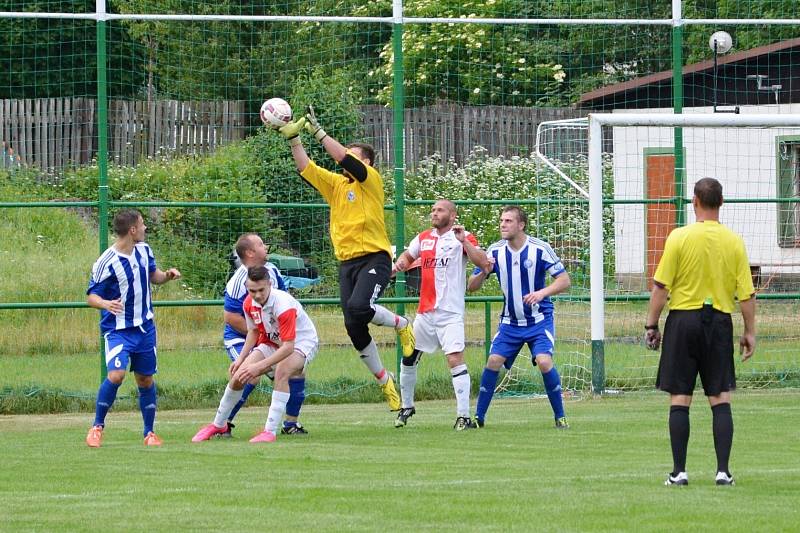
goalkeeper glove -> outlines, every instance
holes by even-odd
[[[328,135],[321,127],[314,113],[313,106],[308,105],[306,117],[307,122],[305,126],[307,131],[310,133],[320,142]]]
[[[295,122],[290,122],[278,129],[279,132],[288,140],[290,145],[293,146],[300,144],[301,142],[299,134],[306,125],[306,117],[302,117]]]

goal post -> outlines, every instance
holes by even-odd
[[[591,312],[592,388],[596,394],[610,388],[634,387],[631,381],[620,380],[616,387],[607,374],[608,341],[605,327],[612,323],[618,336],[631,335],[633,345],[644,323],[648,284],[661,252],[651,248],[654,233],[664,238],[679,219],[649,219],[648,206],[666,206],[661,212],[683,210],[691,203],[674,195],[651,198],[647,180],[655,181],[656,174],[647,170],[648,153],[677,153],[672,134],[676,128],[684,129],[683,146],[676,148],[686,153],[684,175],[687,186],[704,176],[718,177],[723,184],[726,207],[722,211],[722,222],[744,236],[754,276],[767,277],[772,283],[758,285],[759,299],[783,302],[774,308],[765,306],[764,326],[766,342],[759,346],[760,356],[748,368],[749,382],[756,385],[783,381],[790,384],[798,381],[798,362],[796,354],[797,328],[787,323],[796,312],[800,274],[800,227],[797,216],[800,164],[793,151],[800,155],[800,113],[761,114],[754,107],[751,114],[671,113],[632,113],[590,114],[588,121],[588,158],[590,235],[589,239]],[[606,315],[607,302],[621,295],[644,301],[627,320],[632,324],[623,328],[618,317],[611,320]],[[614,181],[614,198],[603,198],[604,135],[611,138]],[[610,202],[615,208],[614,235],[604,235],[603,209]],[[614,265],[607,264],[603,245],[609,239],[615,239]],[[626,261],[639,264],[638,283],[633,283],[625,270]],[[654,361],[650,361],[642,375],[642,383],[652,379]],[[690,189],[675,186],[674,191]],[[642,353],[631,358],[642,360]]]

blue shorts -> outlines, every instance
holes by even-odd
[[[546,316],[541,322],[531,326],[517,326],[506,324],[500,324],[498,331],[492,342],[490,353],[506,358],[504,365],[508,370],[513,364],[515,359],[524,345],[528,345],[534,366],[536,364],[535,356],[541,354],[552,355],[554,350],[555,332],[552,316]]]
[[[149,376],[157,373],[157,341],[155,323],[151,320],[141,326],[111,331],[105,334],[105,358],[108,371],[126,370],[130,361],[130,370],[141,375]]]
[[[240,343],[227,346],[225,346],[226,355],[227,355],[231,362],[235,362],[241,353],[242,347],[243,349],[245,342]]]

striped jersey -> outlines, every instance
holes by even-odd
[[[318,344],[316,328],[298,301],[288,293],[284,291],[272,289],[263,307],[249,295],[245,299],[243,307],[248,329],[258,328],[260,334],[258,342],[267,344],[276,348],[288,341],[302,342],[309,341]]]
[[[410,243],[407,252],[415,259],[419,258],[421,265],[421,285],[418,312],[423,313],[439,309],[463,315],[466,280],[465,272],[468,261],[463,245],[455,236],[452,229],[440,235],[435,227],[418,234]],[[466,232],[466,237],[474,246],[478,246],[476,238],[470,232]]]
[[[143,242],[135,244],[130,256],[122,254],[112,246],[105,251],[94,263],[86,295],[95,294],[106,300],[120,299],[124,309],[123,313],[116,315],[101,309],[100,327],[103,334],[115,330],[138,327],[154,318],[151,298],[150,275],[156,271],[156,262],[150,246]]]
[[[224,310],[229,312],[238,314],[244,317],[243,304],[248,295],[246,284],[248,268],[242,264],[234,273],[226,284],[224,295]],[[223,338],[226,348],[235,345],[244,343],[246,335],[239,332],[230,325],[226,323],[224,329]],[[268,262],[264,265],[268,270],[272,287],[282,290],[286,289],[285,283],[278,269],[274,264]]]
[[[528,326],[538,323],[553,312],[553,304],[549,297],[532,306],[523,302],[523,296],[535,291],[542,289],[546,286],[546,273],[555,278],[566,271],[562,263],[548,242],[527,235],[526,243],[518,250],[514,251],[506,240],[501,240],[491,245],[487,251],[487,255],[494,258],[494,268],[492,272],[497,275],[504,297],[504,306],[500,316],[501,323],[519,326]]]

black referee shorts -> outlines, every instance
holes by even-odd
[[[663,342],[656,383],[656,388],[673,394],[692,395],[698,373],[706,396],[716,396],[723,392],[734,390],[736,386],[734,363],[733,329],[731,315],[715,310],[710,305],[697,310],[670,310],[666,321]]]

